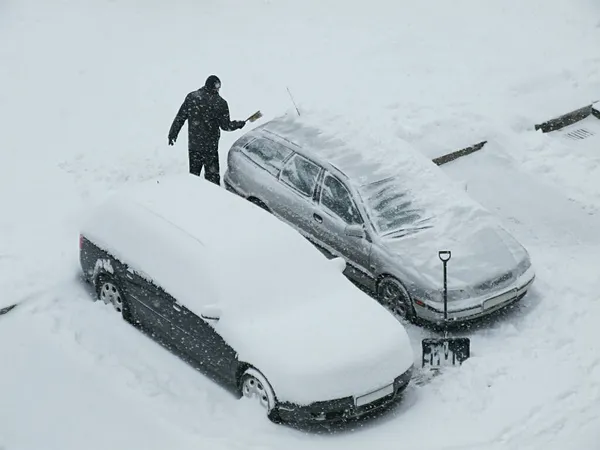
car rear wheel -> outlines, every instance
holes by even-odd
[[[117,283],[109,275],[100,275],[96,282],[98,299],[102,301],[107,305],[110,304],[121,316],[126,317],[126,305],[123,294]]]
[[[396,316],[403,318],[409,321],[414,320],[415,316],[414,308],[409,294],[400,281],[392,277],[385,277],[378,283],[377,290],[377,295],[379,300],[383,306]]]

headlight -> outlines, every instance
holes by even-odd
[[[531,266],[531,261],[528,255],[517,265],[517,276],[521,275],[528,270]]]
[[[425,291],[419,296],[423,298],[423,300],[439,303],[443,302],[443,295],[441,292],[437,291]]]
[[[465,299],[473,296],[472,291],[467,289],[459,289],[457,290],[449,290],[448,293],[448,302],[457,301]],[[441,294],[443,295],[443,290]]]
[[[453,290],[448,290],[448,303],[452,302],[462,300],[473,296],[472,292],[467,289],[457,289]],[[443,289],[439,290],[433,291],[428,291],[423,297],[427,300],[438,303],[443,303],[444,299],[444,293]]]

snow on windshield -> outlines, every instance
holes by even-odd
[[[371,219],[379,234],[384,235],[407,229],[416,230],[429,228],[433,225],[428,223],[433,218],[430,214],[428,215],[424,209],[415,203],[414,196],[411,196],[409,190],[401,184],[398,177],[391,177],[383,180],[368,184],[360,188],[360,193],[369,210]]]

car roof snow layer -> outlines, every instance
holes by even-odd
[[[286,115],[275,118],[255,130],[273,134],[292,144],[294,150],[317,161],[322,165],[334,167],[347,176],[351,184],[358,186],[400,175],[406,175],[406,171],[409,166],[420,166],[416,170],[421,171],[425,168],[431,169],[434,164],[406,142],[400,139],[395,139],[391,142],[384,142],[383,136],[371,137],[365,131],[346,124],[339,118],[326,116],[322,117],[310,116],[295,117],[290,115]]]
[[[83,234],[122,261],[131,265],[136,271],[145,274],[175,297],[183,300],[193,307],[211,303],[237,303],[236,307],[245,308],[257,303],[277,302],[283,292],[288,302],[295,296],[312,295],[320,289],[326,289],[332,272],[323,269],[328,265],[326,259],[299,233],[270,214],[236,195],[193,175],[166,177],[141,183],[118,192],[97,209],[82,229]],[[305,283],[308,277],[313,283]]]

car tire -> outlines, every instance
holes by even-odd
[[[378,301],[396,317],[400,317],[410,322],[414,321],[416,315],[412,301],[408,292],[401,282],[395,278],[390,276],[385,276],[377,283],[377,295]]]
[[[248,197],[248,199],[247,200],[257,206],[266,211],[270,213],[271,212],[265,203],[255,197]]]
[[[264,409],[269,420],[275,423],[281,423],[281,420],[277,411],[277,403],[275,394],[270,384],[264,375],[254,368],[250,367],[244,371],[240,379],[240,389],[242,397],[251,399],[255,398]]]
[[[125,320],[129,320],[129,308],[122,290],[116,280],[111,275],[103,273],[97,276],[95,283],[96,289],[97,299],[104,302],[107,305],[111,305]]]

